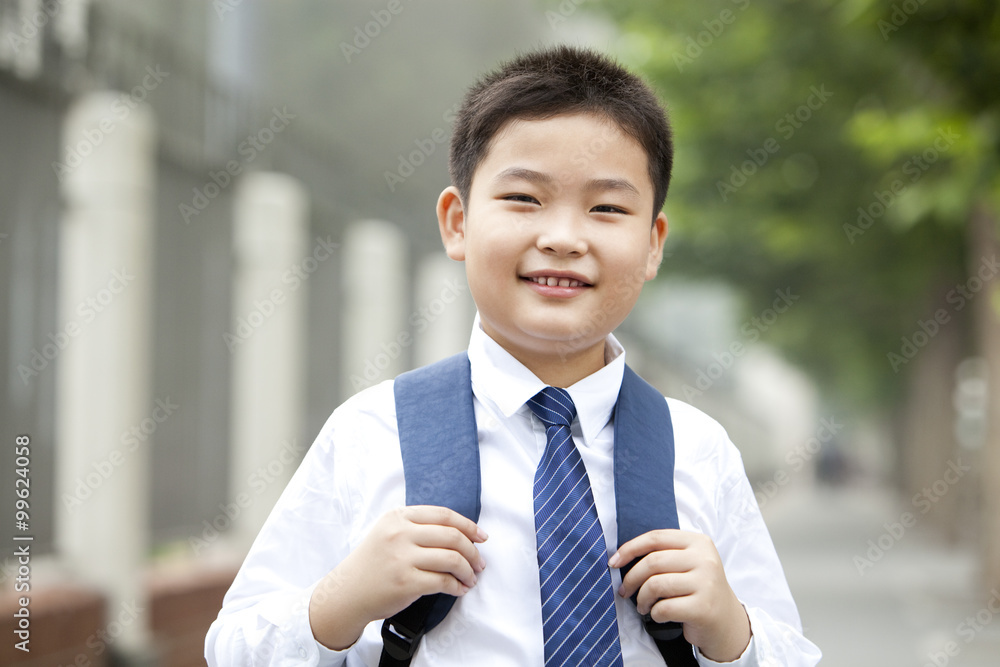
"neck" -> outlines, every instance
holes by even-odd
[[[555,387],[566,388],[604,367],[605,363],[605,341],[603,340],[588,347],[570,352],[562,351],[557,352],[526,349],[514,346],[484,327],[487,334],[516,359],[547,385]]]

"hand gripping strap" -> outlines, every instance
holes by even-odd
[[[469,359],[465,352],[436,363],[398,376],[393,384],[400,444],[403,461],[407,505],[433,505],[447,507],[474,521],[479,519],[481,479],[477,429],[474,413]],[[438,594],[423,597],[383,623],[382,634],[385,643],[379,667],[402,667],[409,664],[422,636],[442,621],[456,600],[452,595]]]
[[[470,368],[467,354],[462,353],[437,363],[399,376],[394,385],[397,419],[406,483],[406,505],[428,504],[448,507],[477,522],[479,516],[481,480],[477,434],[471,387]],[[626,366],[615,414],[615,454],[614,465],[619,545],[653,529],[679,527],[673,490],[674,444],[669,409],[661,394]],[[456,598],[441,594],[424,597],[383,623],[384,647],[379,667],[405,667],[409,664],[422,636],[445,617]],[[682,637],[679,623],[658,624],[647,617],[643,622],[669,667],[693,667],[697,665],[690,645]],[[624,576],[631,564],[622,569]]]
[[[674,489],[674,443],[672,423],[668,406],[660,392],[644,381],[626,365],[615,412],[615,434],[614,473],[619,547],[634,538],[652,530],[679,527]],[[643,615],[643,624],[670,667],[685,667],[697,665],[691,645],[684,639],[681,623],[657,623],[648,615]],[[636,562],[632,561],[620,570],[623,578]],[[637,593],[631,600],[636,603]]]

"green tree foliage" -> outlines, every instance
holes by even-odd
[[[670,106],[677,139],[676,174],[666,208],[672,223],[667,273],[725,276],[744,291],[751,314],[769,305],[776,289],[789,287],[802,298],[766,336],[815,375],[833,399],[857,408],[887,406],[895,400],[910,364],[901,349],[939,309],[946,309],[950,320],[962,321],[968,314],[946,298],[967,276],[965,227],[971,203],[981,198],[985,182],[995,181],[996,122],[966,110],[995,104],[997,75],[996,8],[989,2],[944,3],[946,10],[932,9],[933,1],[908,0],[893,24],[894,4],[864,0],[822,1],[766,0],[721,0],[677,4],[661,0],[622,0],[601,4],[622,30],[620,57],[646,74]],[[992,65],[979,66],[992,53]]]

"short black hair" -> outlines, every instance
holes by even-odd
[[[672,133],[666,111],[653,91],[642,79],[608,57],[591,50],[563,45],[521,54],[484,76],[468,90],[457,115],[450,150],[449,171],[463,201],[467,203],[474,172],[486,155],[493,138],[509,122],[516,119],[538,120],[569,113],[592,113],[605,116],[617,124],[621,130],[639,143],[648,157],[648,170],[654,191],[654,218],[662,208],[668,191],[673,159]]]

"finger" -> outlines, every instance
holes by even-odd
[[[693,595],[696,591],[694,579],[689,573],[670,573],[668,574],[656,574],[645,581],[640,588],[637,597],[637,608],[640,614],[648,614],[658,602]]]
[[[485,562],[478,550],[465,534],[453,527],[427,524],[418,526],[418,531],[413,540],[419,547],[430,548],[449,549],[462,555],[473,569],[477,572],[481,572],[485,567]]]
[[[647,611],[640,613],[649,613],[654,621],[661,623],[669,622],[688,623],[693,617],[693,609],[695,604],[694,595],[679,596],[664,598],[659,600]]]
[[[488,535],[474,522],[455,511],[445,507],[424,505],[426,506],[411,506],[404,508],[404,516],[414,523],[450,526],[459,530],[471,541],[479,543],[484,542],[488,539]]]
[[[425,571],[420,573],[420,582],[423,588],[423,595],[431,595],[439,593],[460,597],[468,593],[471,587],[466,585],[461,581],[450,574],[430,571]]]
[[[414,567],[421,571],[449,575],[469,588],[473,587],[478,581],[476,573],[468,561],[462,554],[450,549],[425,548],[419,550],[413,561]]]
[[[661,529],[647,532],[627,542],[619,548],[609,561],[610,567],[620,567],[627,564],[636,558],[640,558],[652,552],[670,549],[683,549],[690,545],[695,534],[677,529]]]
[[[689,572],[697,566],[697,560],[695,556],[690,550],[677,549],[652,552],[640,559],[628,572],[623,579],[619,593],[624,597],[629,597],[643,586],[645,582],[655,575],[683,573]]]

